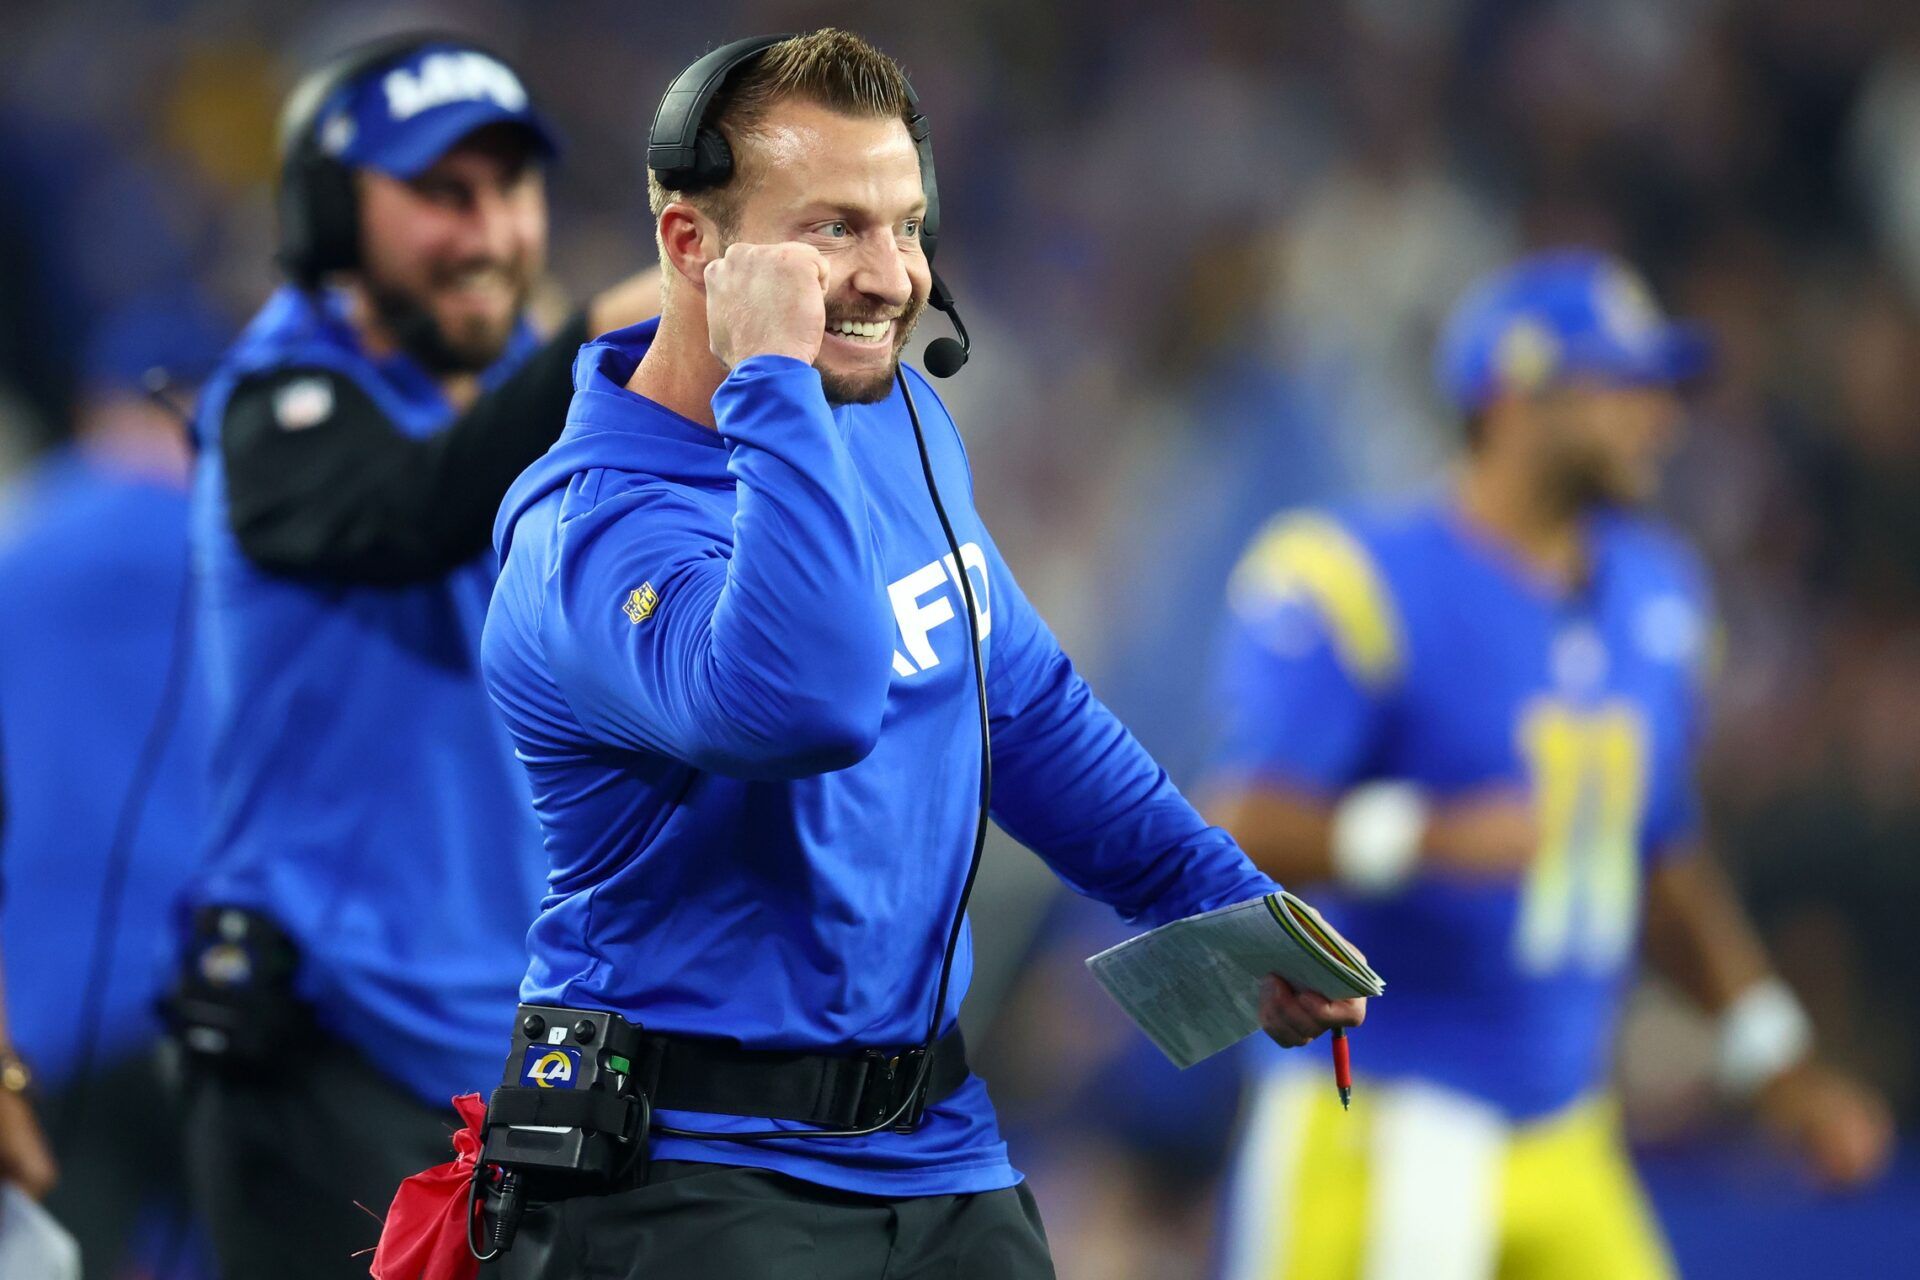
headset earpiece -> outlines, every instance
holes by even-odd
[[[350,171],[303,139],[298,152],[284,162],[277,198],[280,240],[275,259],[285,275],[301,288],[316,288],[328,273],[353,267],[358,259],[358,208]]]
[[[724,184],[732,175],[732,153],[722,133],[703,124],[714,100],[734,72],[767,49],[791,37],[791,32],[736,40],[706,53],[676,76],[661,99],[650,130],[647,158],[648,167],[668,191],[692,192]]]
[[[729,143],[719,130],[712,128],[702,128],[696,139],[696,164],[682,190],[698,190],[723,185],[733,176],[733,157]]]

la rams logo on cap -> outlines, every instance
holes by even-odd
[[[1494,355],[1495,369],[1502,385],[1516,391],[1528,393],[1540,390],[1554,375],[1560,359],[1560,344],[1551,331],[1540,321],[1529,317],[1522,317],[1513,321],[1499,339]]]
[[[521,1085],[542,1088],[575,1088],[581,1052],[575,1048],[547,1046],[532,1046],[527,1049],[524,1057]]]
[[[352,143],[357,133],[357,128],[351,114],[344,109],[335,113],[322,127],[319,134],[320,146],[323,153],[332,157],[340,157]]]

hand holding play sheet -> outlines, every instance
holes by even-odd
[[[1262,1027],[1262,1001],[1269,991],[1268,975],[1276,975],[1297,992],[1314,992],[1333,1000],[1381,995],[1385,984],[1362,957],[1305,902],[1284,890],[1163,925],[1091,957],[1087,966],[1110,994],[1177,1067],[1185,1068],[1236,1042]]]

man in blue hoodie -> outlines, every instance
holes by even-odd
[[[383,1208],[404,1176],[445,1151],[445,1102],[495,1076],[543,869],[525,781],[478,678],[478,636],[494,574],[487,533],[507,483],[551,443],[564,419],[573,355],[588,336],[653,314],[654,282],[642,277],[604,293],[542,343],[524,313],[547,247],[543,168],[553,137],[513,70],[485,51],[449,39],[413,36],[351,52],[295,89],[282,130],[281,263],[289,278],[232,346],[200,398],[192,531],[199,648],[210,693],[211,780],[206,858],[186,896],[193,927],[175,1010],[181,1041],[196,1059],[187,1090],[190,1176],[228,1276],[364,1275],[354,1251],[377,1236],[377,1223],[356,1204]]]
[[[905,79],[894,62],[846,32],[824,31],[780,41],[735,71],[707,115],[734,157],[731,179],[699,189],[650,184],[664,271],[663,317],[589,345],[576,365],[576,395],[562,439],[510,489],[494,534],[503,563],[482,643],[483,670],[529,773],[551,863],[547,896],[532,930],[523,1002],[614,1012],[645,1028],[654,1122],[650,1169],[601,1194],[558,1199],[530,1211],[508,1266],[516,1275],[709,1276],[1052,1275],[1037,1212],[1001,1141],[983,1082],[967,1073],[954,1025],[972,965],[965,932],[940,983],[979,811],[980,721],[962,578],[972,587],[992,732],[995,818],[1075,886],[1149,926],[1273,890],[1222,831],[1208,827],[1079,677],[1012,577],[971,503],[971,481],[958,433],[926,382],[897,362],[931,287],[920,224],[927,207]],[[1263,1012],[1270,1033],[1289,1045],[1361,1019],[1363,1005],[1272,986]],[[882,1129],[902,1102],[882,1065],[926,1042],[930,1018],[940,1033],[918,1119]],[[915,400],[959,554],[949,551],[909,418]],[[824,1100],[865,1053],[878,1069],[834,1106]],[[820,1105],[775,1103],[796,1078],[822,1082]],[[878,1129],[860,1136],[813,1136],[822,1127]]]

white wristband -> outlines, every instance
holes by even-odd
[[[1733,1000],[1721,1015],[1716,1067],[1720,1086],[1734,1097],[1748,1098],[1780,1073],[1800,1062],[1812,1049],[1813,1039],[1811,1023],[1792,991],[1777,977],[1755,983]]]
[[[1331,858],[1335,876],[1342,885],[1360,894],[1381,894],[1402,884],[1414,871],[1428,820],[1428,807],[1417,787],[1404,782],[1373,782],[1354,789],[1336,806],[1331,829]]]

